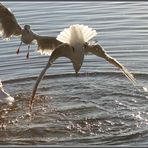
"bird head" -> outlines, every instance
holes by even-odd
[[[29,33],[31,29],[30,25],[25,25],[24,28],[24,30],[28,31]]]

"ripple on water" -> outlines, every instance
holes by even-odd
[[[54,76],[47,76],[44,78],[39,86],[34,105],[32,116],[31,119],[28,115],[29,109],[28,104],[31,94],[32,87],[35,81],[35,78],[24,79],[16,80],[12,80],[4,82],[5,86],[14,97],[16,101],[12,106],[7,108],[6,106],[0,110],[1,124],[1,136],[7,144],[16,144],[17,142],[21,144],[72,144],[76,144],[81,143],[82,145],[89,144],[93,145],[98,144],[125,144],[130,141],[131,143],[142,136],[147,135],[148,120],[147,115],[147,101],[143,95],[136,91],[134,89],[130,83],[120,74],[115,74],[115,75],[107,73],[97,74],[81,75],[77,78],[72,75]],[[4,143],[2,139],[0,143]],[[107,79],[109,81],[103,81]]]

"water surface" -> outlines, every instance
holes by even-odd
[[[72,65],[68,59],[64,58],[58,59],[51,68],[47,71],[46,75],[39,85],[33,110],[33,115],[31,121],[27,113],[29,112],[28,104],[33,86],[37,77],[47,62],[49,57],[36,52],[37,45],[31,45],[30,59],[26,60],[27,46],[22,46],[19,55],[16,55],[16,49],[20,42],[20,38],[13,38],[9,41],[0,40],[0,77],[6,90],[15,98],[16,102],[11,106],[1,106],[0,113],[0,145],[7,145],[80,145],[100,145],[104,146],[113,145],[127,146],[132,145],[147,145],[148,133],[148,105],[147,93],[141,93],[135,89],[129,81],[113,66],[100,58],[90,54],[86,56],[78,77],[75,76]],[[134,74],[139,86],[148,86],[148,59],[148,10],[147,12],[148,2],[103,2],[98,2],[1,2],[11,9],[15,15],[18,22],[22,27],[25,23],[31,25],[33,31],[41,35],[56,36],[65,28],[77,23],[87,25],[95,29],[99,33],[95,38],[105,49],[108,53],[119,61]]]

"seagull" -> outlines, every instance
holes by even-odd
[[[9,95],[11,94],[8,94],[3,88],[3,86],[0,80],[0,104],[6,104],[10,105],[14,102],[14,98]]]
[[[18,54],[23,43],[27,45],[28,45],[28,51],[26,56],[27,60],[29,57],[29,53],[30,45],[34,43],[38,45],[37,50],[38,52],[42,54],[47,54],[51,52],[49,51],[53,52],[51,51],[58,46],[58,45],[62,43],[56,39],[56,37],[43,36],[39,35],[32,31],[31,26],[29,25],[24,25],[24,27],[21,27],[18,23],[13,13],[10,8],[6,8],[5,6],[0,3],[0,37],[1,35],[3,39],[9,39],[13,36],[18,37],[20,37],[21,41],[18,48],[17,47],[16,53]]]
[[[9,37],[16,36],[14,37],[19,37],[21,38],[21,42],[16,52],[18,55],[21,46],[23,42],[24,43],[28,45],[28,50],[29,52],[30,45],[32,42],[34,38],[33,37],[33,32],[31,30],[29,25],[24,25],[24,28],[21,27],[18,23],[13,13],[10,8],[6,8],[5,6],[0,3],[0,34],[2,37],[2,38],[7,40],[11,38]],[[28,58],[28,54],[29,56],[28,52],[26,57]]]
[[[107,61],[112,64],[119,69],[120,69],[123,74],[131,81],[133,85],[136,85],[136,81],[133,75],[120,63],[114,58],[109,55],[100,44],[90,42],[97,34],[96,30],[93,29],[88,27],[88,26],[81,24],[75,24],[73,25],[72,25],[68,28],[66,28],[58,35],[56,39],[62,43],[57,46],[57,47],[53,49],[49,58],[48,62],[45,67],[41,72],[37,79],[35,84],[33,88],[32,95],[30,101],[29,100],[30,111],[32,110],[32,106],[34,101],[35,93],[36,95],[37,88],[40,82],[48,68],[51,67],[55,60],[61,57],[65,57],[69,59],[72,63],[76,74],[77,75],[83,63],[84,57],[86,54],[91,53],[106,60]]]

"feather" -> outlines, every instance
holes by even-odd
[[[76,24],[75,25],[71,25],[70,27],[65,29],[61,32],[60,33],[57,37],[57,40],[62,41],[60,42],[71,44],[69,45],[74,45],[78,43],[82,44],[89,41],[90,40],[95,36],[97,35],[97,34],[96,30],[94,30],[91,28],[90,28],[87,26]]]
[[[36,51],[42,55],[49,55],[50,56],[52,54],[53,50],[51,49],[39,49]]]
[[[22,33],[22,29],[18,23],[14,15],[10,9],[11,8],[6,8],[5,6],[0,3],[0,25],[1,23],[0,28],[0,35],[4,38],[10,38],[12,35],[17,36],[21,35]]]
[[[38,51],[41,55],[45,54],[43,55],[51,55],[51,54],[57,46],[61,44],[61,42],[60,42],[55,38],[57,37],[42,36],[39,35],[34,33],[34,41],[35,39],[37,46],[38,44],[37,53]]]

